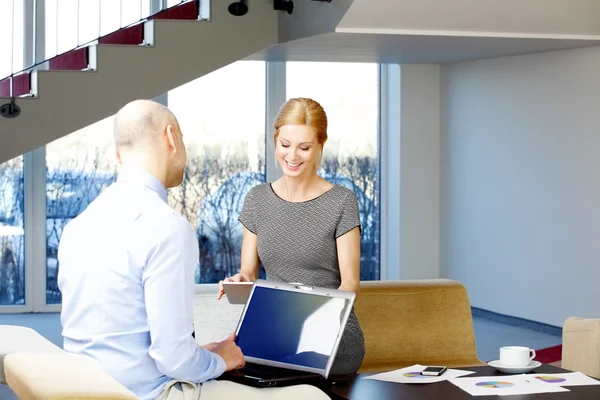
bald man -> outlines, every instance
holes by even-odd
[[[226,381],[215,381],[223,372],[244,366],[244,358],[232,335],[221,342],[199,346],[193,337],[193,312],[194,274],[200,256],[195,232],[187,221],[167,204],[167,189],[182,183],[187,158],[182,133],[176,118],[168,108],[149,100],[137,100],[126,105],[116,115],[114,121],[114,138],[117,158],[122,167],[117,181],[108,188],[63,230],[58,252],[59,268],[58,283],[63,299],[61,317],[65,351],[90,356],[110,375],[132,391],[139,399],[184,400],[207,400],[240,396],[247,399],[283,398],[329,398],[318,389],[304,385],[291,388],[256,389]]]

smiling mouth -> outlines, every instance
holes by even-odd
[[[301,165],[303,163],[291,163],[287,161],[286,162],[287,166],[291,168],[295,168]]]

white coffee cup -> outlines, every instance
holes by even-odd
[[[524,367],[529,365],[536,355],[536,351],[527,347],[517,346],[506,346],[500,348],[500,363],[504,366]]]

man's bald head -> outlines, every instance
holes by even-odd
[[[156,102],[149,100],[135,100],[125,105],[116,115],[114,121],[114,138],[116,149],[128,148],[133,149],[148,142],[148,139],[152,139],[163,133],[167,125],[170,124],[176,127],[178,126],[176,117],[168,108]]]

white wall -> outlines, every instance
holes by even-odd
[[[440,274],[440,227],[440,69],[438,65],[402,65],[401,70],[400,129],[400,152],[396,153],[400,158],[400,278],[405,279],[417,279],[438,278]],[[388,159],[394,156],[393,152],[388,152]]]
[[[546,37],[596,36],[600,34],[600,2],[596,0],[468,0],[355,0],[337,27],[346,32],[362,32],[397,33],[409,31],[434,31],[465,35],[476,33],[481,36]]]
[[[330,3],[320,1],[302,0],[294,1],[294,9],[292,14],[282,11],[278,11],[278,28],[279,42],[284,43],[290,41],[326,33],[334,32],[337,25],[345,14],[354,0],[337,0]]]
[[[442,195],[442,276],[462,281],[467,285],[473,306],[559,326],[568,315],[600,317],[599,287],[600,272],[600,47],[449,65],[442,68],[442,124],[443,128]]]

